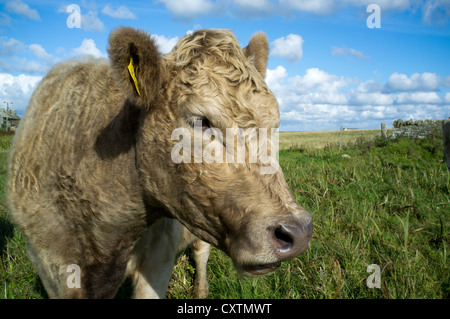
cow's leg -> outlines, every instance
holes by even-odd
[[[60,256],[55,255],[53,250],[46,250],[37,248],[34,244],[27,242],[27,252],[46,291],[49,298],[81,298],[86,297],[85,289],[81,284],[81,271],[76,269],[63,258]]]
[[[196,274],[194,287],[197,298],[207,298],[209,293],[209,287],[207,279],[207,262],[209,257],[211,245],[199,239],[197,239],[192,245],[193,250],[194,254],[194,259],[196,266]]]
[[[164,298],[172,274],[177,252],[177,248],[180,240],[183,226],[175,219],[162,218],[155,222],[139,239],[132,252],[130,261],[128,262],[127,273],[132,279],[134,287],[133,297],[150,299],[159,298]]]
[[[202,299],[207,297],[209,293],[209,288],[207,280],[207,262],[209,257],[210,251],[210,244],[207,243],[199,239],[194,235],[186,228],[182,226],[182,235],[179,243],[178,250],[179,253],[187,247],[191,245],[194,257],[195,266],[196,270],[194,288],[195,293],[196,297]]]
[[[116,251],[110,256],[105,258],[103,263],[96,261],[86,264],[87,259],[91,259],[87,255],[75,250],[72,253],[69,248],[61,252],[61,246],[56,244],[50,245],[47,250],[28,242],[27,245],[27,250],[31,260],[44,286],[49,298],[65,299],[80,298],[113,298],[124,279],[126,266],[124,262],[128,255],[122,251]]]

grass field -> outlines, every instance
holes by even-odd
[[[339,130],[335,131],[321,131],[299,132],[279,132],[279,138],[280,150],[301,150],[324,149],[338,148],[340,143],[340,136],[341,132]],[[354,143],[358,138],[370,140],[381,134],[380,130],[369,129],[365,130],[347,130],[342,132],[342,144],[343,146]],[[391,130],[387,130],[388,135],[391,135]]]
[[[450,194],[450,175],[444,163],[442,141],[439,136],[417,141],[402,139],[395,142],[387,142],[374,137],[376,132],[352,133],[352,137],[344,141],[341,152],[332,140],[337,134],[337,144],[339,140],[339,132],[322,132],[309,135],[309,139],[319,139],[311,144],[306,144],[306,134],[286,134],[288,142],[280,135],[280,162],[288,182],[298,202],[312,214],[314,225],[314,234],[308,251],[294,260],[287,262],[274,274],[259,279],[240,277],[233,268],[231,260],[219,250],[213,248],[208,265],[208,280],[210,287],[210,298],[444,298],[450,298],[450,273],[448,255],[449,246]],[[0,156],[0,298],[45,298],[46,294],[26,255],[23,237],[8,219],[4,193],[5,189],[7,149],[2,149]],[[195,272],[189,250],[179,255],[166,298],[193,298],[193,281]],[[381,288],[368,288],[367,279],[371,274],[366,268],[371,264],[379,265]]]

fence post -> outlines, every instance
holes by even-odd
[[[381,123],[381,137],[383,140],[387,139],[387,134],[386,125],[385,123]]]
[[[342,125],[341,124],[340,133],[340,139],[339,150],[343,149],[342,148],[342,139],[343,131],[344,129]]]

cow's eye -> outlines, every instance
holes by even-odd
[[[193,116],[190,120],[189,122],[192,127],[195,127],[195,125],[199,125],[200,124],[202,128],[202,130],[206,130],[206,129],[210,128],[210,124],[209,120],[205,117],[199,116]]]
[[[210,128],[210,123],[208,119],[206,118],[202,118],[202,129],[204,130]]]

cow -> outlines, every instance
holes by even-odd
[[[278,162],[259,157],[255,160],[245,153],[244,161],[228,160],[233,148],[224,143],[229,128],[244,130],[279,127],[280,117],[277,101],[264,80],[269,50],[266,35],[261,32],[252,36],[247,46],[242,50],[232,31],[216,29],[199,30],[182,38],[169,54],[162,55],[151,36],[143,31],[127,27],[119,27],[111,32],[108,41],[108,59],[87,58],[70,60],[54,66],[42,80],[33,94],[13,141],[8,164],[7,199],[10,215],[25,237],[28,254],[50,298],[112,298],[128,274],[133,278],[136,298],[163,297],[173,269],[174,260],[185,228],[195,237],[224,251],[232,260],[236,270],[243,275],[254,276],[266,275],[278,269],[281,263],[296,257],[307,250],[312,234],[312,219],[310,214],[297,203],[288,186]],[[210,132],[214,127],[216,133],[207,141],[200,139],[200,152],[211,146],[227,155],[227,162],[197,160],[196,152],[180,151],[183,160],[174,159],[174,149],[180,142],[173,135],[181,130],[195,136],[196,132]],[[258,152],[273,145],[272,134],[260,134]],[[245,150],[250,148],[250,140],[244,137]]]
[[[444,119],[442,125],[443,140],[444,148],[444,153],[448,170],[450,171],[450,116],[448,119]]]

